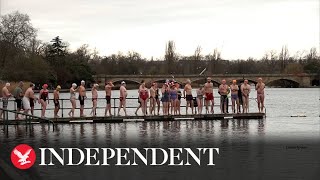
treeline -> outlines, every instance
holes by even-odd
[[[88,45],[84,45],[73,51],[69,50],[67,41],[63,41],[59,36],[54,37],[51,42],[43,42],[37,39],[37,30],[32,26],[31,21],[28,15],[17,12],[1,16],[0,27],[0,79],[8,81],[18,81],[23,80],[41,84],[46,83],[53,85],[60,84],[64,88],[68,87],[74,82],[78,83],[83,79],[87,81],[89,86],[93,80],[91,75],[98,74],[104,74],[115,75],[126,74],[130,75],[137,74],[198,74],[206,68],[205,74],[223,74],[227,73],[238,74],[244,73],[248,74],[253,73],[269,74],[276,73],[319,73],[320,67],[320,58],[316,48],[312,48],[307,52],[303,51],[293,54],[289,54],[288,48],[284,45],[279,52],[273,51],[269,51],[260,59],[249,58],[245,60],[227,60],[223,59],[221,53],[218,49],[214,49],[212,53],[208,55],[203,55],[200,45],[195,50],[194,55],[190,56],[179,55],[176,51],[174,41],[168,41],[165,48],[163,59],[149,59],[143,58],[138,52],[133,52],[113,54],[109,56],[100,56],[96,50],[90,50]]]
[[[33,27],[27,14],[22,14],[18,12],[16,12],[1,16],[0,27],[0,80],[13,81],[30,81],[36,84],[40,84],[47,83],[53,86],[59,84],[65,87],[69,87],[74,82],[78,83],[83,79],[88,81],[92,81],[92,76],[93,72],[90,67],[90,62],[93,58],[86,44],[74,51],[70,51],[68,48],[68,43],[64,42],[58,36],[54,38],[49,42],[43,42],[37,39],[37,30]]]
[[[126,74],[130,75],[135,74],[199,74],[205,69],[205,73],[209,75],[212,74],[267,74],[286,73],[290,74],[309,73],[320,73],[320,58],[317,52],[316,48],[311,48],[309,52],[304,51],[295,53],[294,55],[290,55],[287,46],[283,46],[278,54],[275,50],[268,52],[260,59],[249,58],[245,60],[238,59],[232,60],[226,60],[221,57],[221,52],[215,48],[212,54],[203,56],[201,53],[201,46],[197,47],[193,56],[183,56],[178,54],[175,50],[175,44],[173,41],[169,41],[166,46],[164,59],[156,60],[142,58],[138,52],[129,52],[126,54],[120,53],[101,58],[97,61],[91,64],[92,70],[93,68],[96,74],[104,74],[117,75]]]

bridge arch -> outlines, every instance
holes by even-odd
[[[300,83],[294,80],[290,79],[281,78],[279,79],[272,80],[266,83],[266,86],[281,87],[289,87],[296,88],[300,86]]]

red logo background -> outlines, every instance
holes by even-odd
[[[12,163],[16,168],[21,169],[30,169],[28,168],[32,167],[36,160],[36,156],[35,152],[33,148],[26,144],[20,144],[13,149],[11,153],[11,159]],[[19,151],[22,155],[25,155],[27,151],[31,149],[29,156],[26,160],[26,161],[30,161],[30,163],[27,163],[22,165],[20,161],[19,163],[20,158],[14,153],[15,149]]]

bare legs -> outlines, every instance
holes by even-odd
[[[58,113],[60,109],[60,105],[56,106],[55,105],[54,113],[54,117],[56,118],[60,117],[58,115]]]
[[[206,114],[211,113],[213,114],[214,112],[214,99],[210,100],[205,100],[206,112]],[[210,113],[209,110],[209,105],[211,108]]]
[[[107,116],[108,111],[109,113],[109,115],[112,116],[111,111],[111,103],[107,103],[105,111],[105,116]]]
[[[169,115],[169,102],[163,102],[163,115]]]
[[[232,102],[232,112],[235,113],[239,113],[240,106],[239,102],[239,98],[233,99],[235,98],[231,98]],[[237,108],[234,106],[237,105]]]
[[[264,95],[262,94],[258,94],[257,97],[258,107],[259,113],[262,112],[263,112],[264,106]]]
[[[197,98],[198,109],[198,113],[201,114],[202,114],[203,106],[203,99],[201,99]]]
[[[122,107],[125,113],[125,116],[127,116],[126,107],[126,100],[122,99],[124,100],[120,100],[118,111],[118,116],[120,116],[120,111]]]
[[[42,99],[40,101],[42,108],[41,112],[41,116],[42,118],[45,117],[45,113],[47,106],[47,102]]]
[[[76,106],[76,100],[74,99],[72,99],[70,100],[72,107],[69,113],[68,112],[69,117],[74,117],[74,114]]]
[[[97,100],[98,99],[93,99],[93,105],[92,110],[90,114],[90,115],[95,116],[96,116]]]
[[[186,108],[186,114],[188,114],[188,109],[190,106],[192,110],[192,114],[194,114],[193,104],[193,100],[189,100],[191,101],[187,101]]]
[[[249,96],[242,96],[243,102],[243,113],[248,113],[249,111]]]
[[[156,99],[154,98],[150,98],[150,104],[149,111],[151,116],[152,114],[155,115],[156,114],[155,109],[156,103]]]
[[[140,98],[141,106],[142,111],[144,116],[148,115],[147,114],[147,100],[148,99],[144,100]]]

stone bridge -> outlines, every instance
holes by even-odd
[[[320,74],[217,74],[209,76],[217,87],[221,82],[222,79],[226,79],[228,83],[234,79],[242,83],[244,79],[248,79],[251,84],[256,84],[258,78],[261,77],[267,86],[271,86],[275,84],[285,84],[282,86],[289,87],[304,87],[319,86],[320,80]],[[123,80],[128,84],[139,84],[143,79],[149,87],[152,82],[164,83],[167,78],[171,80],[174,76],[174,80],[183,85],[184,85],[187,79],[191,80],[192,84],[201,84],[206,82],[206,75],[146,75],[96,75],[93,77],[96,83],[103,84],[111,80],[113,81],[115,85],[119,85]]]

